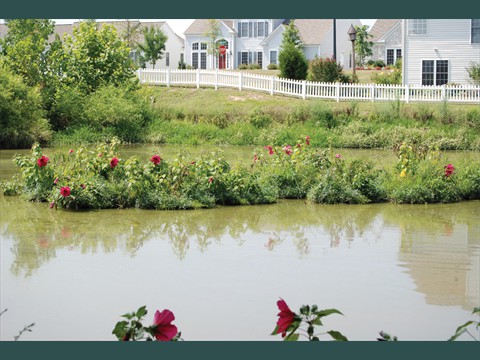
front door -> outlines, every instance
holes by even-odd
[[[219,55],[218,62],[218,68],[221,69],[225,69],[226,67],[226,54],[219,54],[218,57]]]

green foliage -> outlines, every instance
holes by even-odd
[[[73,36],[66,34],[63,39],[63,43],[51,52],[50,57],[55,63],[50,67],[53,74],[61,84],[71,87],[76,87],[86,94],[93,92],[100,87],[106,85],[127,85],[133,87],[138,83],[134,71],[134,66],[129,56],[130,50],[126,43],[119,38],[114,25],[104,24],[99,30],[94,20],[80,22],[73,30]]]
[[[295,26],[294,21],[293,19],[290,19],[288,23],[289,24],[285,26],[285,29],[282,35],[282,47],[283,47],[287,44],[291,44],[295,46],[296,48],[301,49],[302,45],[298,28]]]
[[[271,63],[269,65],[268,63],[267,69],[270,70],[277,70],[278,68],[277,64]]]
[[[10,67],[15,73],[22,76],[26,84],[32,86],[39,85],[45,81],[46,69],[46,60],[44,54],[48,44],[48,38],[54,31],[54,24],[52,20],[44,19],[6,19],[5,23],[8,31],[4,38],[0,40],[0,48],[6,65]]]
[[[144,68],[148,62],[152,63],[154,69],[157,61],[157,60],[162,59],[164,54],[165,49],[165,45],[168,38],[166,34],[159,28],[153,26],[143,28],[144,42],[137,45],[138,50],[141,52],[140,59],[141,66]]]
[[[372,73],[371,75],[371,79],[375,84],[394,85],[400,85],[402,81],[402,74],[401,69],[393,68],[395,69],[381,71],[380,73],[376,72]]]
[[[219,51],[218,49],[219,45],[217,41],[222,35],[220,25],[220,21],[216,19],[208,19],[207,30],[202,35],[208,38],[207,45],[207,53],[212,55],[212,68],[214,68],[213,64],[215,63],[215,59],[218,55]]]
[[[471,64],[466,68],[469,75],[470,81],[473,85],[480,85],[480,62],[476,63],[475,62],[471,62]]]
[[[29,147],[36,141],[44,143],[51,139],[51,132],[49,123],[44,117],[44,112],[42,109],[41,99],[38,88],[33,88],[26,85],[21,76],[15,74],[3,64],[0,58],[0,148],[16,148]]]
[[[364,25],[362,26],[355,26],[355,30],[357,31],[356,36],[355,47],[355,51],[358,56],[357,65],[363,65],[365,58],[372,55],[373,42],[368,40],[370,38],[374,36],[368,33],[369,25]]]
[[[287,43],[282,43],[282,47],[279,56],[279,61],[280,77],[291,79],[300,80],[306,79],[308,67],[308,63],[304,54],[303,51],[296,46],[291,42],[285,42]]]
[[[447,341],[454,341],[464,334],[468,334],[473,340],[480,341],[480,339],[471,334],[469,330],[469,327],[473,326],[477,331],[480,327],[480,321],[470,320],[465,323],[457,328],[455,334]],[[480,316],[480,307],[475,307],[472,312],[473,316],[474,315]]]
[[[350,80],[347,75],[343,71],[343,66],[335,61],[335,59],[331,58],[322,58],[315,55],[315,58],[309,62],[308,67],[308,74],[307,78],[309,81],[324,82],[339,82],[346,83]]]

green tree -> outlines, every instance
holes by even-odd
[[[302,48],[302,41],[301,41],[298,29],[295,25],[293,19],[291,19],[286,27],[284,32],[282,36],[282,44],[291,43],[296,47],[298,48]]]
[[[115,26],[105,23],[99,30],[96,23],[93,19],[80,22],[73,30],[73,36],[66,34],[60,47],[58,41],[50,54],[49,69],[62,86],[75,86],[85,93],[89,93],[104,85],[117,85],[137,84],[133,64],[129,56],[130,50],[126,43],[119,38]]]
[[[363,65],[367,56],[371,56],[373,54],[372,49],[374,42],[367,40],[373,36],[368,32],[369,25],[365,25],[361,26],[355,26],[355,30],[357,31],[356,36],[355,47],[355,51],[358,56],[357,59],[357,65]]]
[[[303,80],[306,79],[308,67],[308,63],[302,49],[302,45],[298,31],[292,19],[287,26],[283,34],[281,48],[279,55],[279,61],[280,77],[299,80]]]
[[[120,36],[122,40],[124,40],[128,47],[132,50],[136,49],[140,35],[142,34],[142,24],[138,21],[133,21],[126,19],[122,25],[120,32]]]
[[[27,84],[31,86],[42,84],[44,80],[45,66],[45,58],[44,53],[48,43],[48,38],[54,31],[54,22],[47,19],[7,19],[5,21],[8,31],[4,39],[0,39],[0,46],[5,63],[17,74],[22,76]]]
[[[48,141],[51,136],[50,126],[48,122],[44,117],[45,114],[42,108],[41,98],[37,87],[28,86],[25,82],[23,77],[15,73],[5,65],[0,58],[0,148],[23,148],[31,146],[35,141],[42,142]]]
[[[207,45],[207,52],[212,58],[212,68],[215,68],[215,60],[218,55],[218,45],[216,42],[222,35],[220,27],[220,21],[215,19],[208,19],[208,27],[203,35],[208,38]]]
[[[143,28],[144,42],[137,45],[138,49],[141,51],[140,60],[143,68],[147,62],[151,62],[154,69],[155,68],[156,62],[163,57],[165,48],[166,42],[168,38],[166,34],[159,28],[152,26]]]

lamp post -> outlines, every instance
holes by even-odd
[[[352,62],[353,74],[355,77],[356,72],[355,55],[355,48],[356,34],[357,32],[354,27],[352,23],[351,26],[348,31],[349,38],[352,43]]]

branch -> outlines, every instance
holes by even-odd
[[[14,336],[14,341],[18,341],[18,340],[23,333],[27,331],[31,332],[33,330],[29,329],[35,325],[35,323],[31,323],[33,324],[27,325],[23,328],[25,329],[20,330],[18,335]]]

